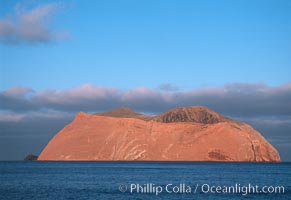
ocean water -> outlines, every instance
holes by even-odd
[[[223,163],[201,162],[50,162],[28,161],[20,161],[18,162],[0,162],[0,199],[25,199],[29,200],[34,199],[38,200],[43,199],[53,200],[72,199],[83,200],[107,199],[208,199],[291,199],[291,163]]]

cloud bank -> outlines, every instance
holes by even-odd
[[[17,5],[13,13],[0,20],[0,41],[6,44],[35,43],[45,43],[66,38],[69,37],[69,33],[65,31],[54,31],[50,28],[49,23],[56,14],[59,9],[63,6],[61,3],[48,3],[36,7],[32,9],[28,10],[20,4]]]
[[[27,88],[18,86],[0,92],[0,143],[3,147],[1,152],[8,152],[0,154],[0,159],[21,159],[28,153],[33,153],[38,154],[50,139],[62,128],[71,121],[77,112],[84,111],[90,113],[104,111],[122,106],[126,106],[137,111],[149,114],[157,114],[172,108],[178,107],[198,105],[206,106],[220,113],[232,118],[249,123],[266,137],[279,151],[283,160],[287,161],[291,161],[290,151],[291,145],[291,83],[273,87],[262,83],[231,83],[221,87],[196,89],[192,90],[182,90],[169,84],[165,84],[155,89],[143,87],[127,90],[122,90],[117,88],[101,87],[95,86],[91,84],[85,84],[78,87],[65,90],[45,90],[37,91],[32,88]]]
[[[197,105],[203,105],[229,116],[240,117],[259,117],[266,116],[270,117],[274,116],[287,117],[291,117],[291,83],[286,84],[274,87],[268,86],[262,83],[246,84],[248,83],[233,83],[224,85],[223,87],[198,89],[186,91],[176,90],[166,90],[163,88],[154,89],[141,87],[126,91],[115,88],[100,87],[89,84],[82,85],[82,86],[66,90],[51,90],[35,91],[31,88],[15,87],[0,92],[1,112],[19,114],[25,115],[27,113],[37,112],[46,113],[49,111],[55,111],[69,113],[74,113],[79,111],[92,112],[102,111],[122,106],[127,106],[140,112],[156,114],[175,107],[179,107]]]

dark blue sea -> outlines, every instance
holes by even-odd
[[[291,163],[224,163],[202,162],[50,162],[30,161],[8,162],[0,162],[0,199],[42,200],[43,199],[53,200],[64,199],[77,200],[114,199],[184,199],[291,199]]]

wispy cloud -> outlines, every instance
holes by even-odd
[[[40,5],[29,10],[20,4],[16,5],[13,13],[8,15],[4,18],[0,20],[0,41],[6,44],[34,43],[45,43],[69,37],[69,32],[62,30],[58,30],[56,31],[51,29],[50,24],[51,19],[55,16],[58,10],[63,7],[63,3],[48,3],[46,4]]]
[[[4,113],[0,113],[0,122],[17,122],[22,121],[25,116],[25,114],[19,114],[15,113],[3,112]]]
[[[179,89],[180,88],[176,85],[169,83],[164,83],[166,84],[161,84],[159,87],[159,89],[167,91],[178,91]]]

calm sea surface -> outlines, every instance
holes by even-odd
[[[20,161],[18,162],[0,162],[0,199],[46,199],[50,200],[67,199],[134,199],[291,199],[291,163],[220,163],[198,162],[85,162],[56,162]]]

